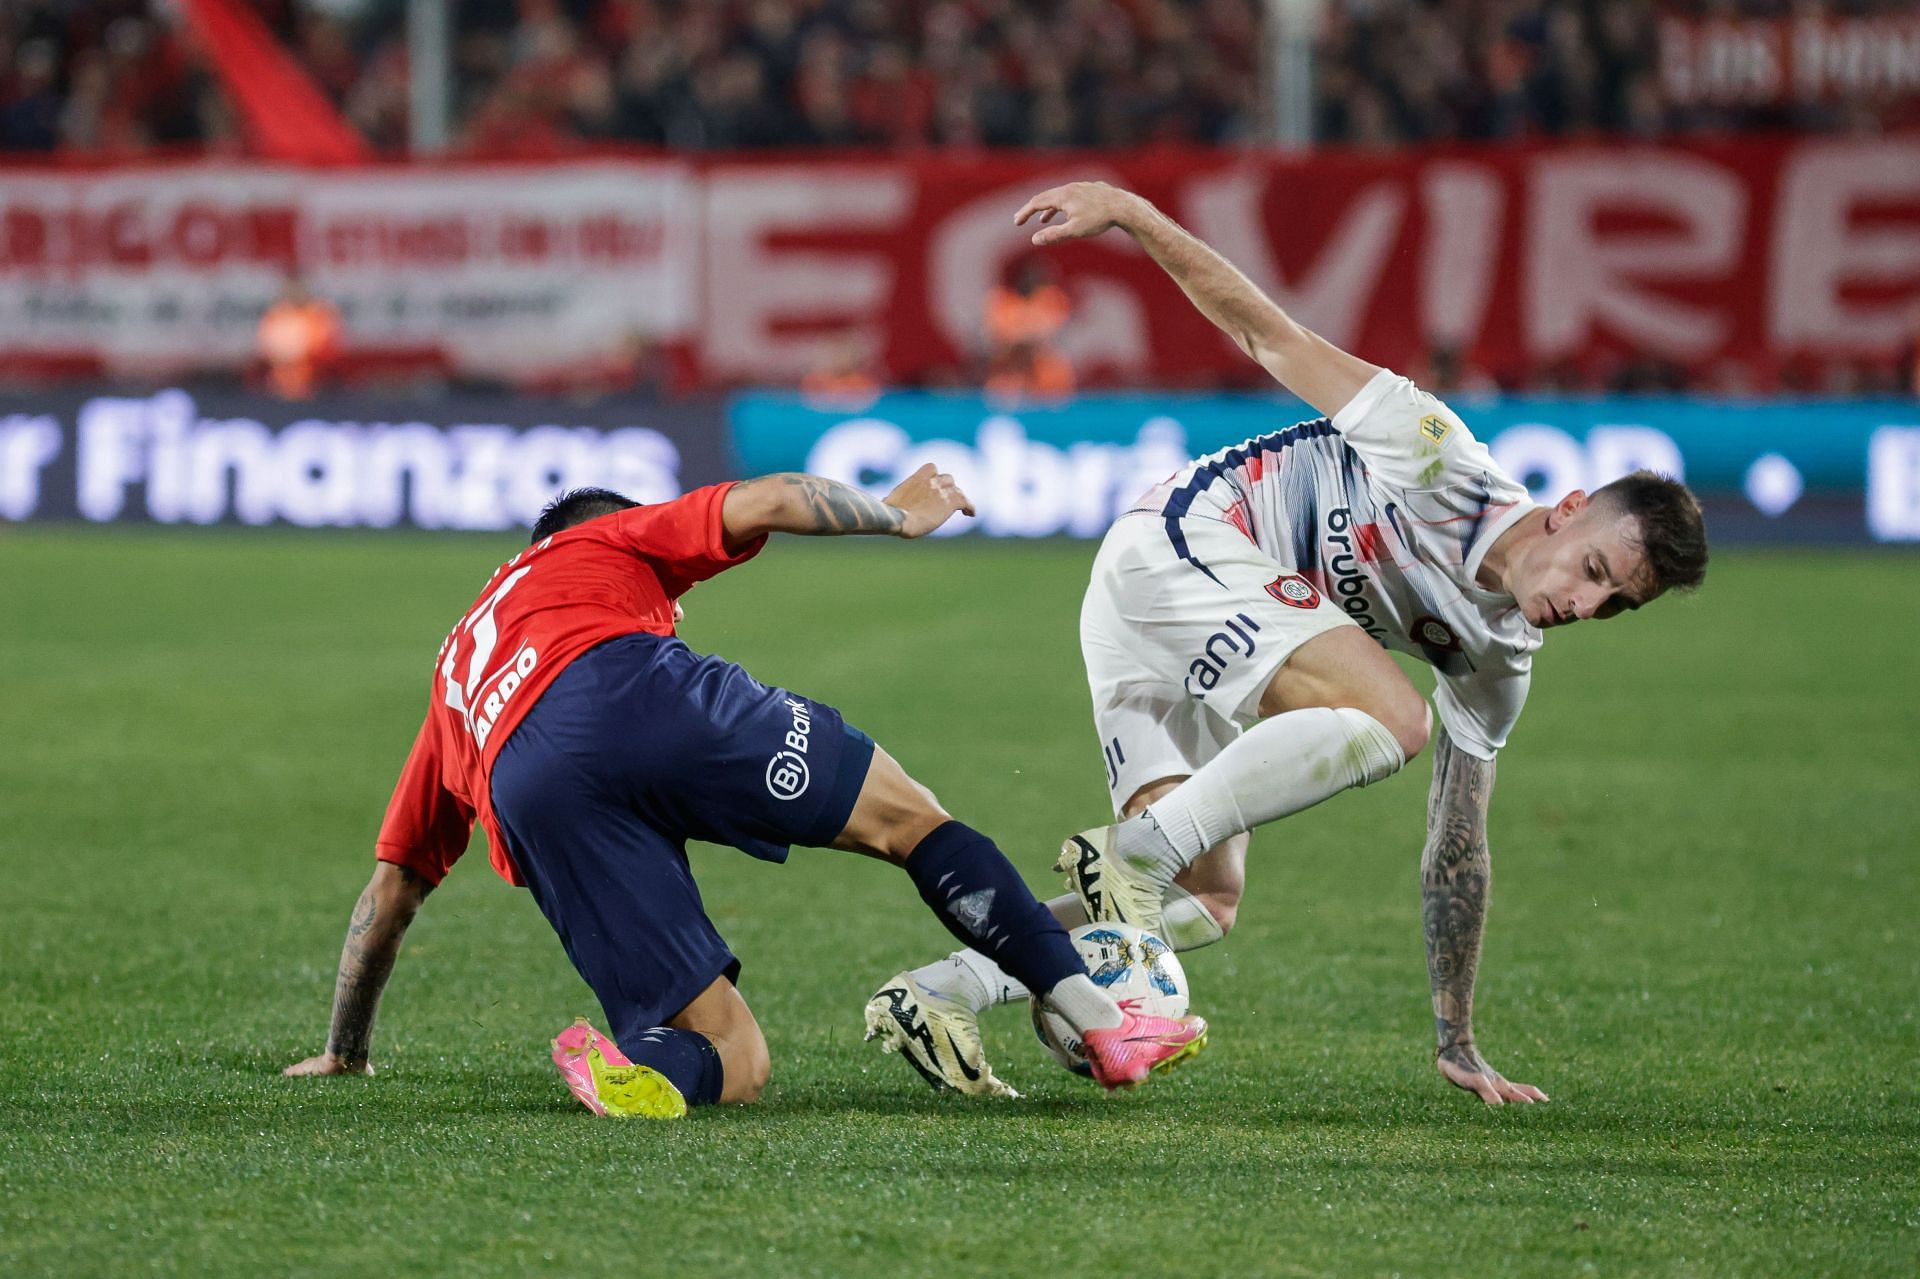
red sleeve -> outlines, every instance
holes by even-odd
[[[694,584],[750,559],[766,544],[764,534],[732,554],[726,549],[723,522],[723,501],[733,482],[699,488],[671,501],[646,505],[619,512],[613,516],[616,540],[628,550],[650,561],[670,599],[681,595]]]
[[[412,869],[436,886],[468,846],[475,815],[473,809],[444,787],[441,752],[432,712],[428,713],[409,755],[387,809],[376,843],[376,859]]]

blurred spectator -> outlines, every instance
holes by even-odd
[[[1464,359],[1456,345],[1438,345],[1429,350],[1425,370],[1412,375],[1421,386],[1437,394],[1444,395],[1456,393],[1479,394],[1496,392],[1499,388],[1497,380],[1487,371]]]
[[[1071,314],[1071,302],[1065,290],[1057,283],[1057,270],[1051,259],[1036,252],[1022,257],[1014,264],[1005,282],[994,287],[988,295],[985,326],[990,345],[995,348],[1026,341],[1050,344]]]
[[[209,108],[212,84],[193,64],[178,35],[147,0],[101,0],[97,3],[75,3],[70,0],[8,0],[0,5],[0,149],[39,152],[62,150],[116,154],[179,143],[223,142],[220,113]]]
[[[51,41],[33,38],[21,45],[15,57],[4,117],[4,136],[8,149],[32,151],[51,151],[60,137],[60,121],[63,111],[62,99],[56,90],[56,53]]]
[[[265,310],[258,329],[258,349],[265,366],[267,387],[273,394],[288,400],[309,399],[339,352],[341,332],[340,316],[332,304],[312,294],[298,277],[289,275],[277,299]]]
[[[1076,389],[1076,381],[1071,364],[1063,356],[1038,342],[1023,340],[996,351],[983,382],[986,395],[995,400],[1015,402],[1068,396]]]
[[[849,332],[834,337],[824,344],[819,362],[803,378],[800,385],[801,394],[809,400],[833,405],[838,408],[859,408],[871,403],[880,393],[882,386],[869,345],[861,334]]]
[[[1116,146],[1250,141],[1275,92],[1263,79],[1265,0],[687,0],[459,0],[452,4],[457,133],[468,152],[539,156],[608,140],[704,149],[816,146]],[[1913,0],[1326,0],[1314,51],[1317,137],[1371,148],[1423,141],[1782,128],[1866,132],[1920,119],[1920,95],[1874,101],[1819,98],[1736,103],[1669,97],[1668,22],[1911,16]],[[7,0],[0,4],[0,146],[14,150],[126,151],[171,144],[217,144],[228,131],[216,87],[198,70],[174,0]],[[376,147],[403,147],[406,121],[406,4],[399,0],[250,0]]]
[[[1584,136],[1597,133],[1662,134],[1784,128],[1868,132],[1920,119],[1920,103],[1911,95],[1895,101],[1842,101],[1783,94],[1774,100],[1720,102],[1668,97],[1662,43],[1691,22],[1879,17],[1912,19],[1913,0],[1495,0],[1329,0],[1316,52],[1317,135],[1321,141],[1371,146],[1438,140]],[[1710,53],[1695,60],[1713,64]]]
[[[1920,302],[1915,302],[1910,308],[1908,314],[1908,334],[1896,371],[1900,393],[1920,399]]]
[[[939,0],[913,5],[865,0],[455,0],[453,14],[456,131],[468,152],[541,155],[606,139],[711,150],[805,146],[1115,145],[1151,142],[1220,143],[1247,135],[1246,114],[1259,106],[1259,0]],[[0,147],[12,150],[122,150],[210,140],[205,96],[219,92],[197,70],[174,3],[163,0],[7,0],[0,4]],[[379,147],[403,145],[406,104],[405,4],[395,0],[252,0],[273,29],[355,124]]]
[[[1051,259],[1039,254],[1029,254],[1014,262],[1005,281],[992,289],[987,298],[984,328],[988,347],[988,390],[1004,396],[1060,395],[1072,392],[1076,381],[1071,364],[1053,345],[1072,311],[1071,300],[1057,280],[1057,271]]]

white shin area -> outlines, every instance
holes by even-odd
[[[1406,759],[1395,736],[1375,718],[1358,709],[1312,707],[1274,715],[1250,727],[1201,768],[1145,810],[1169,847],[1157,859],[1166,882],[1207,850],[1233,836],[1317,804],[1343,790],[1381,780],[1402,768]]]

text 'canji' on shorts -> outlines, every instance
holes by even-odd
[[[621,1044],[670,1019],[720,976],[737,979],[739,963],[704,911],[685,853],[689,838],[733,846],[760,859],[784,861],[790,845],[825,846],[844,830],[872,761],[874,743],[827,704],[760,682],[734,663],[695,653],[677,638],[640,634],[611,639],[570,662],[501,747],[491,774],[493,808],[521,875],[606,1013],[614,1040]]]
[[[1190,775],[1237,737],[1241,725],[1256,720],[1259,701],[1275,674],[1296,649],[1319,634],[1355,624],[1339,606],[1305,578],[1280,564],[1231,523],[1192,514],[1172,521],[1158,513],[1138,512],[1121,517],[1109,530],[1096,557],[1081,614],[1081,646],[1116,815],[1140,788],[1161,778]]]

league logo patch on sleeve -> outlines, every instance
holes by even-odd
[[[1310,609],[1318,607],[1321,598],[1317,589],[1303,577],[1293,574],[1285,574],[1265,586],[1266,591],[1279,602],[1295,608]]]
[[[1429,616],[1423,616],[1415,619],[1410,628],[1410,634],[1416,643],[1425,648],[1449,651],[1459,651],[1460,640],[1445,622]]]
[[[1438,415],[1430,414],[1421,418],[1418,429],[1421,435],[1436,446],[1442,444],[1450,434],[1452,428],[1450,423]]]

